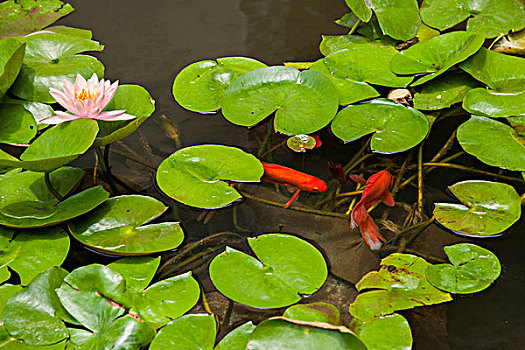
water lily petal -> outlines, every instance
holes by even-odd
[[[54,125],[73,120],[80,118],[79,116],[74,115],[59,111],[55,111],[56,115],[54,116],[48,117],[41,120],[40,119],[40,123]]]
[[[101,109],[105,108],[106,106],[111,100],[113,98],[118,86],[119,82],[118,80],[111,85],[107,88],[104,95],[104,99],[100,102],[100,105]]]
[[[125,110],[112,110],[114,111],[110,111],[102,112],[98,117],[94,118],[98,120],[109,121],[114,121],[129,120],[134,119],[137,117],[129,114],[124,114]]]
[[[51,95],[56,101],[58,103],[63,107],[69,110],[72,107],[74,107],[70,98],[63,92],[59,90],[52,88],[50,88],[49,92]]]

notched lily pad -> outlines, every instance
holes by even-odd
[[[434,215],[437,221],[444,226],[460,234],[477,237],[480,236],[492,236],[497,235],[507,229],[518,220],[521,214],[521,201],[520,197],[512,186],[502,183],[483,181],[464,181],[455,184],[449,187],[450,192],[463,204],[441,203],[435,203]]]
[[[181,317],[172,321],[167,325],[161,329],[153,341],[150,346],[151,350],[178,349],[193,349],[212,350],[215,342],[216,330],[216,323],[214,315],[196,314],[189,314]]]
[[[445,247],[444,250],[452,264],[440,264],[427,267],[426,273],[428,281],[437,288],[451,293],[462,294],[467,294],[481,291],[489,287],[499,276],[501,272],[501,265],[497,257],[492,252],[473,244],[463,243]]]
[[[249,321],[239,326],[227,334],[217,345],[213,350],[229,350],[246,349],[249,340],[249,336],[255,328],[255,327],[251,321]]]
[[[216,288],[223,294],[234,301],[250,306],[260,308],[276,308],[290,305],[302,299],[300,294],[312,294],[319,289],[327,278],[327,266],[322,254],[310,244],[294,236],[279,234],[268,234],[249,239],[248,242],[258,259],[227,246],[226,251],[214,258],[209,267],[210,277]]]
[[[252,182],[260,181],[264,171],[262,165],[259,160],[237,148],[218,145],[199,145],[185,148],[177,151],[161,163],[157,171],[157,183],[161,191],[170,197],[184,204],[195,207],[212,209],[226,206],[243,197],[232,187],[222,180]]]
[[[382,316],[368,322],[364,322],[354,317],[350,323],[349,328],[354,331],[366,346],[368,350],[407,350],[412,349],[412,345],[413,341],[410,326],[407,320],[401,315],[395,313],[391,315]]]
[[[525,91],[520,93],[514,93],[512,92],[506,93],[480,88],[471,90],[467,93],[463,102],[463,108],[469,112],[476,115],[482,115],[492,117],[502,117],[525,116]]]
[[[143,225],[159,216],[168,208],[159,201],[151,197],[136,195],[129,195],[110,198],[93,211],[87,216],[79,218],[69,223],[68,227],[74,238],[89,247],[110,255],[145,255],[173,249],[180,245],[185,237],[179,222],[167,222],[147,225]]]
[[[371,133],[374,133],[371,142],[371,149],[376,152],[383,153],[394,153],[404,151],[418,144],[426,137],[429,127],[428,119],[420,112],[412,108],[407,108],[400,104],[384,99],[378,99],[368,103],[359,104],[349,106],[339,112],[332,123],[331,127],[333,134],[346,142],[352,141]]]
[[[242,57],[225,57],[223,58],[218,58],[217,61],[208,60],[196,62],[184,68],[176,77],[173,84],[172,92],[175,99],[181,106],[189,110],[197,112],[213,112],[221,108],[223,95],[227,87],[236,79],[240,76],[256,69],[268,67],[263,63],[250,58]]]
[[[0,103],[0,125],[2,126],[0,130],[0,143],[27,143],[35,137],[37,132],[37,126],[32,114],[20,105],[7,103]]]
[[[259,69],[250,72],[238,78],[227,88],[224,94],[222,112],[225,118],[236,125],[247,126],[253,126],[275,112],[274,127],[276,131],[287,135],[308,134],[319,130],[328,124],[336,114],[338,106],[338,94],[335,87],[325,75],[311,70],[299,71],[293,68],[277,66]]]

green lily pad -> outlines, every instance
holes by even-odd
[[[7,103],[0,103],[0,123],[2,127],[0,130],[0,143],[27,143],[35,137],[37,132],[37,126],[32,114],[23,107],[19,105]]]
[[[494,45],[492,49],[497,52],[508,54],[524,56],[525,54],[525,30],[522,30],[518,32],[512,32],[505,36],[499,39]]]
[[[509,93],[499,92],[482,88],[478,88],[472,90],[467,93],[463,102],[463,108],[472,114],[493,117],[525,116],[525,91],[520,93]]]
[[[87,29],[85,29],[69,27],[61,25],[55,25],[57,26],[52,26],[45,28],[46,33],[47,32],[51,32],[55,33],[68,35],[84,39],[92,39],[93,36],[91,31]]]
[[[356,288],[360,291],[371,289],[375,290],[360,293],[351,305],[349,310],[352,315],[365,322],[370,321],[377,317],[390,314],[398,310],[410,309],[416,307],[437,304],[453,300],[449,294],[441,291],[433,286],[427,281],[425,273],[426,269],[430,264],[422,258],[413,255],[394,253],[385,258],[381,262],[381,267],[379,271],[374,271],[367,274],[357,283]]]
[[[151,197],[136,195],[129,195],[110,198],[98,207],[87,216],[79,218],[69,223],[68,227],[73,237],[85,245],[101,252],[112,255],[145,255],[173,249],[180,245],[185,237],[179,222],[167,222],[147,225],[143,225],[156,218],[166,211],[167,207],[161,202]]]
[[[492,88],[501,92],[522,92],[525,85],[525,58],[516,57],[496,52],[482,48],[474,55],[459,65],[464,70],[478,80]]]
[[[64,340],[58,343],[51,345],[38,346],[29,344],[12,337],[8,334],[3,325],[0,325],[0,333],[1,349],[4,350],[64,350],[66,346],[67,340]]]
[[[433,265],[428,267],[426,273],[428,281],[437,288],[451,293],[460,294],[466,294],[478,292],[487,288],[498,278],[501,273],[501,265],[497,257],[492,252],[473,244],[463,243],[445,247],[444,250],[452,264],[443,264]]]
[[[457,138],[460,144],[466,152],[476,157],[483,162],[489,165],[506,168],[510,170],[525,171],[525,148],[523,140],[516,132],[513,128],[505,124],[489,118],[477,116],[472,116],[469,120],[461,125],[457,130]]]
[[[343,50],[348,49],[352,49],[357,46],[367,45],[371,42],[367,38],[357,35],[344,35],[336,36],[322,35],[322,40],[319,46],[320,52],[325,56]]]
[[[154,276],[160,263],[160,256],[156,258],[144,256],[146,257],[129,257],[120,259],[106,266],[110,267],[114,271],[121,274],[126,279],[126,289],[132,293],[142,292],[150,283]]]
[[[437,110],[449,107],[457,103],[462,102],[466,93],[479,85],[477,81],[461,72],[448,72],[442,76],[442,77],[424,85],[420,93],[416,93],[414,96],[414,108],[425,110]]]
[[[249,321],[239,326],[225,336],[217,345],[214,350],[231,350],[246,349],[250,336],[255,327],[251,321]]]
[[[63,308],[58,299],[55,290],[62,282],[67,273],[64,269],[56,267],[42,273],[36,278],[25,288],[17,293],[9,299],[4,309],[4,315],[3,322],[8,333],[13,337],[33,345],[48,345],[56,343],[64,339],[69,335],[67,329],[61,318],[68,313]]]
[[[250,182],[259,181],[264,172],[262,165],[255,157],[236,148],[219,145],[201,145],[184,148],[175,152],[162,162],[158,168],[156,178],[159,189],[170,197],[184,204],[195,207],[212,209],[226,206],[242,197],[235,189],[222,180]]]
[[[349,106],[339,112],[332,123],[331,127],[333,134],[346,142],[355,140],[370,133],[374,132],[370,145],[372,150],[381,153],[394,153],[404,151],[413,147],[421,142],[427,135],[429,128],[429,124],[427,118],[419,111],[385,99],[378,99],[368,103]]]
[[[216,333],[216,323],[214,315],[196,314],[191,314],[183,316],[172,321],[159,331],[157,335],[150,345],[150,350],[161,350],[170,349],[191,350],[197,349],[204,350],[212,350],[214,346]]]
[[[324,328],[328,324],[320,324],[304,322],[304,325],[299,324],[295,324],[287,320],[275,318],[263,321],[255,328],[251,334],[246,350],[288,349],[315,350],[323,349],[340,350],[366,350],[365,345],[358,339],[356,335],[349,330],[343,327]]]
[[[259,260],[251,256],[227,246],[226,251],[214,258],[209,267],[210,278],[217,289],[227,297],[239,303],[258,308],[276,308],[290,305],[301,300],[300,294],[312,294],[318,290],[327,278],[327,266],[322,255],[314,246],[294,236],[279,234],[268,234],[248,239],[248,243]]]
[[[174,81],[172,90],[175,100],[183,107],[189,110],[197,112],[212,112],[221,108],[221,103],[224,92],[229,85],[236,79],[242,75],[256,69],[268,67],[263,63],[250,58],[240,57],[225,57],[216,59],[218,61],[208,60],[196,62],[184,68],[176,77]]]
[[[0,3],[0,18],[2,18],[0,25],[0,37],[10,37],[24,35],[39,30],[56,21],[60,18],[70,13],[75,9],[69,4],[65,4],[61,1],[56,0],[38,1],[20,1],[16,2],[11,0]]]
[[[113,98],[104,109],[105,111],[114,110],[126,110],[126,113],[136,116],[136,119],[125,121],[98,121],[100,130],[92,147],[101,147],[120,140],[128,136],[136,130],[155,110],[155,102],[150,95],[148,91],[141,86],[137,85],[119,85]]]
[[[488,38],[496,37],[501,33],[506,34],[511,30],[517,31],[525,27],[525,12],[523,4],[518,0],[491,0],[479,2],[475,2],[468,0],[424,0],[421,6],[421,17],[424,23],[432,27],[442,30],[448,29],[470,17],[467,26],[467,31],[481,34]]]
[[[364,322],[354,317],[350,323],[349,328],[353,330],[363,342],[366,346],[368,350],[407,350],[412,349],[413,340],[411,330],[408,321],[401,315],[395,313],[391,315],[382,316],[370,321]]]
[[[315,303],[294,305],[287,308],[283,314],[284,318],[302,321],[313,322],[321,322],[331,324],[335,326],[340,326],[342,323],[340,312],[334,305],[322,302],[317,302]]]
[[[4,97],[8,89],[14,82],[21,68],[25,51],[25,45],[19,41],[14,39],[5,39],[0,41],[0,98]]]
[[[434,215],[439,223],[456,232],[471,236],[492,236],[500,233],[507,229],[518,220],[521,214],[521,201],[520,197],[512,186],[502,183],[483,181],[463,181],[448,187],[450,191],[462,204],[442,203],[435,203]]]
[[[399,52],[392,47],[381,46],[373,43],[369,43],[366,45],[362,44],[349,49],[335,52],[318,61],[312,66],[311,70],[318,70],[324,74],[330,76],[335,85],[356,82],[363,82],[392,87],[405,87],[412,81],[413,77],[404,77],[398,76],[391,72],[389,67],[391,61]],[[349,88],[342,87],[338,88],[339,93]],[[369,85],[368,87],[370,91],[375,92]],[[351,90],[347,94],[351,95]]]
[[[50,117],[54,115],[54,110],[50,105],[42,103],[23,100],[9,98],[5,97],[3,102],[9,104],[16,104],[24,107],[27,111],[31,113],[33,117],[37,124],[39,130],[49,127],[49,124],[40,124],[40,121],[45,118]]]
[[[391,70],[395,73],[400,74],[430,73],[422,77],[412,84],[414,86],[420,85],[442,74],[456,64],[463,61],[478,51],[484,43],[484,38],[476,34],[461,31],[457,31],[440,35],[420,43],[418,43],[403,51],[393,58],[390,65]]]
[[[3,252],[0,256],[0,263],[1,269],[8,273],[8,267],[19,273],[22,285],[26,285],[43,271],[62,264],[68,254],[70,242],[67,233],[58,227],[54,227],[35,231],[24,231],[20,232],[11,240],[13,233],[8,231],[6,236],[4,231],[0,230],[0,235],[9,240],[4,244],[0,248]],[[1,274],[5,273],[2,270]]]
[[[373,10],[384,34],[396,39],[405,41],[411,39],[416,36],[419,27],[421,23],[417,1],[407,0],[396,0],[392,1],[372,0],[346,0],[347,4],[355,15],[364,22],[369,22]]]
[[[317,145],[317,140],[313,137],[309,135],[296,135],[288,138],[286,142],[287,145],[292,151],[297,152],[306,152],[307,149],[310,150],[314,149]]]
[[[440,32],[428,26],[423,23],[421,23],[416,36],[419,42],[425,41],[437,36],[440,35]]]
[[[104,67],[102,63],[92,56],[76,54],[72,56],[61,58],[55,61],[46,62],[34,61],[24,63],[16,80],[10,89],[10,93],[22,99],[45,103],[55,103],[54,99],[49,93],[49,88],[53,87],[62,91],[65,85],[65,80],[75,81],[78,74],[88,79],[95,73],[98,77],[104,77]]]
[[[3,198],[0,203],[0,224],[5,226],[19,228],[34,228],[55,225],[81,215],[93,209],[106,200],[109,195],[101,186],[94,187],[69,197],[60,203],[47,188],[44,181],[44,174],[26,171],[9,177],[0,179],[0,192]],[[57,191],[63,196],[67,195],[83,177],[84,171],[73,168],[62,168],[50,173],[51,182]]]
[[[327,77],[319,72],[311,71],[298,71],[292,67],[275,67],[261,68],[243,75],[233,82],[226,90],[223,97],[222,113],[227,120],[237,125],[246,126],[252,126],[263,120],[275,111],[274,126],[276,131],[287,135],[308,134],[319,130],[328,124],[336,114],[338,106],[338,95],[336,89]]]

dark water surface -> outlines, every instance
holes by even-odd
[[[253,148],[254,144],[246,129],[229,124],[219,115],[200,115],[185,110],[174,101],[171,92],[174,77],[185,66],[196,61],[226,56],[244,56],[253,57],[270,65],[290,61],[311,61],[320,57],[318,46],[322,34],[345,34],[345,29],[331,22],[345,13],[347,8],[343,0],[176,0],[169,1],[107,0],[69,1],[76,8],[75,12],[63,19],[58,23],[93,30],[94,39],[105,45],[105,50],[97,55],[106,66],[106,78],[124,83],[138,84],[146,87],[156,101],[157,112],[140,128],[153,150],[156,164],[175,150],[175,143],[165,136],[153,119],[164,114],[178,125],[183,146],[207,143],[218,143]],[[498,256],[504,267],[502,275],[494,285],[484,292],[466,297],[456,297],[447,306],[448,346],[438,345],[431,340],[417,339],[414,349],[525,349],[525,319],[524,312],[525,268],[522,262],[524,242],[522,231],[525,227],[522,221],[502,238],[473,242],[492,250]],[[138,183],[158,198],[163,199],[153,188],[154,174],[130,161],[115,156],[113,163],[115,173]],[[189,237],[203,237],[214,230],[193,222],[198,212],[181,209],[185,231]],[[426,180],[428,184],[441,190],[457,181],[466,179],[469,175],[443,171]],[[318,176],[330,179],[320,152],[307,159]],[[335,140],[324,143],[341,151],[330,159],[344,161],[350,158],[349,149],[337,145]],[[136,134],[125,140],[127,144],[140,153],[143,149]],[[288,161],[300,165],[300,156],[290,154]],[[439,135],[439,129],[432,134],[437,138],[446,139],[449,134],[444,131]],[[89,157],[82,160],[84,167],[93,167]]]

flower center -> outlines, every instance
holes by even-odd
[[[79,94],[75,93],[75,97],[78,101],[83,102],[88,99],[94,99],[98,94],[98,90],[97,92],[93,92],[88,89],[89,90],[83,89],[82,90]]]

